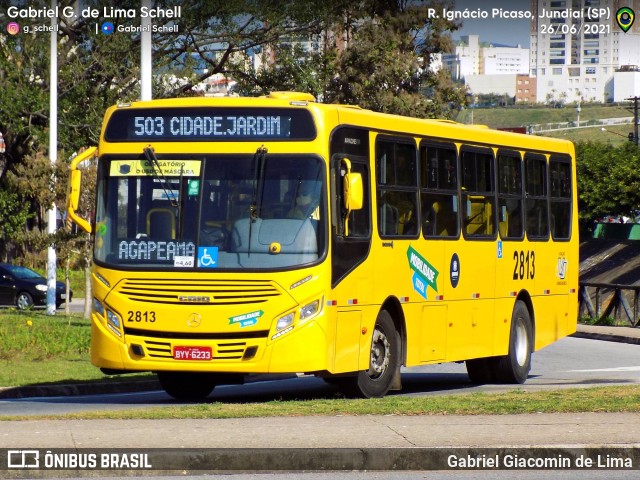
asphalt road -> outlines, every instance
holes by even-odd
[[[464,365],[452,363],[403,369],[403,391],[390,393],[396,395],[440,395],[465,392],[488,392],[507,391],[518,388],[530,391],[561,388],[584,388],[597,385],[640,384],[640,345],[610,342],[570,337],[561,340],[534,354],[530,376],[525,385],[475,385],[470,383]],[[58,397],[42,397],[0,400],[0,415],[38,415],[68,413],[98,410],[114,410],[155,406],[173,406],[181,404],[162,391]],[[304,376],[267,381],[259,381],[241,385],[218,386],[208,400],[212,402],[259,402],[263,401],[314,398],[333,398],[336,392],[335,388],[312,376]]]

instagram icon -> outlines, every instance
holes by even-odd
[[[11,35],[15,35],[19,33],[20,31],[20,27],[18,23],[14,22],[10,22],[7,26],[6,28],[7,32]]]

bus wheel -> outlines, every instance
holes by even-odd
[[[382,397],[388,392],[398,371],[400,344],[399,336],[390,314],[386,310],[382,310],[378,315],[371,341],[370,361],[369,370],[360,372],[354,377],[345,377],[345,383],[340,383],[345,393],[366,398]]]
[[[157,372],[158,378],[161,385],[167,394],[178,400],[198,401],[203,400],[214,390],[216,384],[213,376],[205,373],[187,372]]]
[[[496,357],[490,357],[488,358],[483,358],[467,360],[465,362],[468,375],[472,383],[479,384],[485,384],[494,382],[495,378],[494,371],[496,367]]]
[[[505,356],[497,357],[496,372],[497,380],[502,383],[516,383],[521,384],[525,382],[528,376],[530,370],[533,339],[533,331],[529,312],[524,302],[518,300],[515,304],[511,322],[511,328],[509,346],[509,353]]]

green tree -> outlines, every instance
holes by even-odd
[[[2,261],[6,262],[8,260],[7,255],[7,239],[14,238],[22,233],[24,225],[30,217],[28,207],[19,201],[18,195],[10,191],[0,189],[0,252],[2,252]]]
[[[288,44],[270,45],[260,53],[261,65],[246,67],[246,59],[229,65],[229,74],[238,80],[238,91],[245,95],[264,94],[276,90],[297,90],[311,93],[322,101],[359,105],[376,111],[420,117],[453,117],[466,102],[466,89],[454,83],[445,71],[434,72],[430,67],[435,54],[450,51],[453,47],[449,33],[457,28],[457,24],[441,19],[428,19],[427,5],[402,1],[369,0],[364,2],[332,2],[330,10],[323,11],[324,25],[320,32],[310,36],[295,38]],[[300,46],[302,41],[316,43],[315,48],[305,52]],[[429,7],[441,8],[445,3],[436,5],[430,1]]]
[[[599,218],[609,215],[620,215],[635,216],[633,213],[640,209],[640,168],[640,150],[631,142],[614,147],[609,144],[590,142],[576,143],[576,153],[579,205],[578,203],[579,218],[584,227],[588,227]]]

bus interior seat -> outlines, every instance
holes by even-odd
[[[253,220],[243,218],[236,221],[232,232],[230,250],[235,253],[244,254],[269,254],[261,259],[262,264],[278,264],[283,261],[275,258],[290,255],[297,256],[289,263],[305,263],[316,260],[318,256],[317,234],[309,219],[267,219],[257,218]],[[275,253],[270,250],[275,243],[279,246],[279,252]],[[273,258],[273,263],[268,259]]]
[[[399,213],[397,208],[387,203],[382,203],[380,210],[380,224],[382,228],[381,234],[386,235],[398,235],[399,217]]]
[[[171,209],[158,207],[159,208],[153,208],[148,211],[146,219],[147,225],[147,235],[151,238],[172,239],[176,239],[176,221],[174,213]]]
[[[427,236],[433,236],[437,235],[438,223],[438,217],[440,210],[440,203],[436,200],[427,211],[425,219],[423,223],[423,234]]]
[[[492,209],[492,205],[490,200],[483,196],[474,196],[470,195],[467,199],[467,210],[466,233],[473,235],[486,235],[492,233],[492,220],[491,215]]]
[[[500,236],[503,238],[511,235],[511,232],[509,230],[509,215],[506,206],[500,207],[499,231]]]

